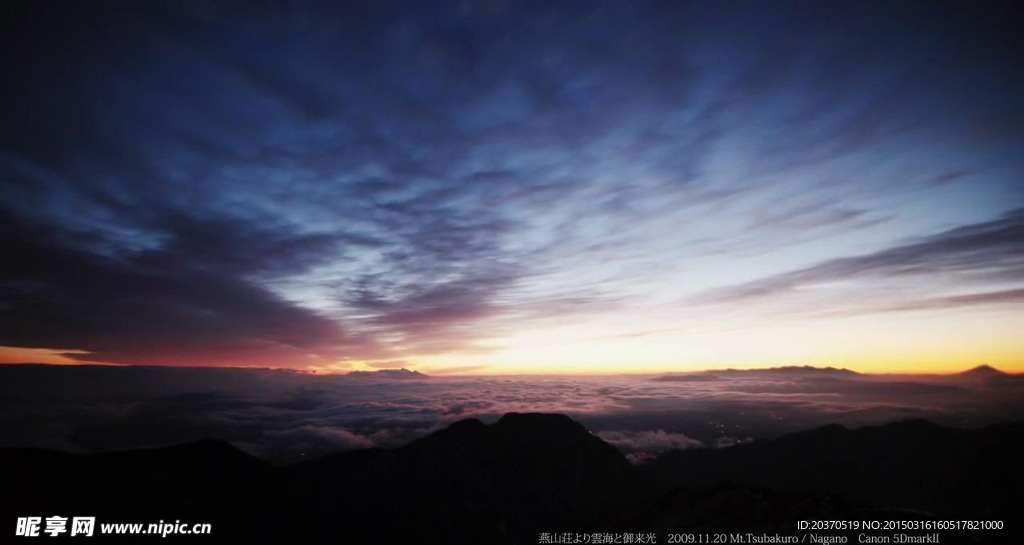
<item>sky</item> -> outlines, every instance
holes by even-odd
[[[1007,371],[1024,371],[1024,111],[1023,30],[1010,3],[822,2],[129,2],[5,2],[0,57],[0,343],[0,362],[272,367],[325,373],[405,367],[433,374],[641,373],[796,365],[827,365],[871,372],[946,372],[986,363]]]

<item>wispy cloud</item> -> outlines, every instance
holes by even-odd
[[[982,279],[1014,283],[1024,282],[1024,210],[1014,210],[994,220],[958,227],[907,243],[872,253],[829,260],[812,266],[736,285],[712,289],[685,299],[685,304],[731,304],[786,296],[807,288],[837,282],[862,281],[866,279],[914,278],[945,279],[955,276],[960,279]],[[996,291],[899,301],[878,307],[865,308],[864,312],[931,309],[994,303],[1013,303],[1021,300],[1021,289]]]

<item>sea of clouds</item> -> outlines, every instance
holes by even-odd
[[[833,423],[856,426],[921,417],[949,425],[974,426],[1024,418],[1024,377],[986,373],[942,376],[862,375],[845,371],[795,368],[757,371],[726,371],[668,375],[437,377],[396,374],[319,375],[285,370],[151,367],[31,366],[0,366],[0,447],[49,447],[75,453],[160,446],[207,438],[222,438],[255,455],[282,463],[332,452],[371,447],[396,447],[471,416],[489,423],[507,412],[547,412],[568,414],[636,462],[672,448],[715,448]]]

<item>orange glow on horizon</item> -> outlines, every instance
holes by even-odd
[[[548,327],[513,330],[464,348],[431,354],[402,353],[389,359],[337,359],[299,351],[279,358],[256,347],[222,357],[213,352],[196,351],[167,354],[147,353],[115,362],[93,361],[85,350],[11,347],[0,347],[0,363],[93,364],[127,364],[199,367],[240,367],[283,368],[329,374],[404,368],[437,375],[558,375],[637,374],[699,371],[730,368],[747,369],[793,366],[837,367],[863,373],[884,374],[952,374],[985,364],[1009,373],[1024,373],[1024,342],[1018,332],[1024,330],[1024,315],[979,312],[970,314],[952,313],[926,316],[889,314],[824,320],[793,320],[767,324],[747,325],[735,322],[716,324],[708,320],[653,324],[602,321],[601,317]]]
[[[988,351],[984,353],[945,353],[861,356],[764,361],[712,360],[701,362],[639,362],[627,365],[611,361],[590,360],[585,362],[568,359],[556,363],[517,365],[507,359],[510,355],[474,355],[470,354],[429,356],[410,359],[403,367],[430,375],[461,376],[588,375],[608,375],[695,372],[728,369],[763,369],[789,366],[836,367],[867,374],[953,374],[982,365],[988,365],[1006,373],[1017,374],[1024,373],[1024,355],[1016,351]],[[73,359],[70,355],[88,353],[80,350],[58,350],[34,348],[0,347],[0,364],[99,365],[133,365],[129,363],[116,363]],[[374,371],[399,368],[372,366],[373,362],[341,363],[334,365],[301,367],[284,365],[270,366],[264,364],[248,365],[234,361],[223,364],[200,362],[190,365],[182,364],[166,365],[170,367],[279,368],[315,372],[321,374],[342,374],[353,371]],[[155,365],[147,362],[139,365]]]
[[[58,365],[102,364],[104,362],[92,362],[74,358],[70,355],[84,355],[90,353],[82,350],[63,349],[31,348],[0,346],[0,364],[27,363],[36,363]]]

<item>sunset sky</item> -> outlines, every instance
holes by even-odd
[[[323,372],[405,367],[432,374],[632,373],[800,365],[838,366],[866,372],[947,372],[984,364],[1024,373],[1024,31],[1009,6],[937,2],[492,2],[343,3],[302,1],[235,6],[215,1],[123,3],[13,2],[2,8],[0,105],[0,362],[284,367]]]

